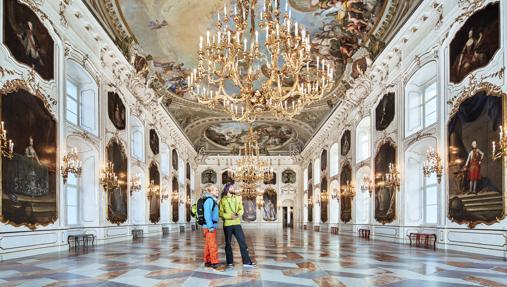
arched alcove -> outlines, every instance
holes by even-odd
[[[405,188],[404,199],[405,207],[405,216],[406,224],[413,225],[433,225],[437,224],[438,208],[438,186],[436,177],[433,173],[430,177],[425,177],[423,173],[423,165],[426,158],[426,152],[429,147],[436,148],[436,139],[428,137],[421,140],[409,146],[405,153],[405,178],[404,182]]]
[[[357,170],[356,175],[356,183],[355,190],[356,188],[355,207],[355,215],[356,215],[355,219],[356,223],[361,224],[368,224],[370,220],[370,208],[371,210],[370,204],[371,200],[370,199],[370,195],[369,191],[361,191],[361,185],[363,187],[365,175],[371,179],[371,168],[368,166],[363,166]]]
[[[337,199],[332,199],[334,198],[329,197],[329,221],[331,224],[336,223],[338,223],[339,219],[339,212],[340,214],[339,207],[339,203]],[[340,190],[340,186],[338,180],[334,180],[330,183],[329,190],[329,194],[339,194]]]
[[[130,119],[131,125],[131,153],[133,157],[143,162],[144,162],[145,158],[145,130],[144,126],[140,120],[136,117],[132,116]]]
[[[70,173],[65,189],[66,221],[68,225],[76,225],[83,226],[96,224],[99,220],[98,215],[98,196],[100,191],[99,186],[99,154],[96,147],[79,136],[69,136],[67,139],[67,150],[76,149],[82,162],[82,172],[79,178]]]
[[[146,208],[147,203],[146,196],[146,186],[148,186],[148,182],[144,171],[141,167],[137,166],[133,166],[131,171],[131,175],[139,177],[139,182],[141,187],[139,191],[131,192],[131,201],[132,223],[135,224],[146,224]]]

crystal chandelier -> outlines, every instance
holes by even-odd
[[[160,189],[159,185],[156,185],[153,179],[152,181],[151,179],[150,183],[147,188],[147,198],[151,200],[151,199],[155,197],[160,196]]]
[[[114,171],[114,165],[113,163],[109,161],[106,165],[101,171],[100,178],[99,180],[101,184],[105,191],[109,191],[119,186],[119,183],[118,178]]]
[[[394,189],[399,190],[400,184],[400,173],[397,169],[396,165],[392,163],[389,163],[388,169],[389,167],[389,172],[385,174],[385,185]]]
[[[426,177],[428,177],[433,173],[435,173],[439,184],[441,181],[442,176],[443,172],[443,168],[439,154],[432,148],[434,147],[429,147],[426,154],[426,159],[423,165],[423,172]]]
[[[495,160],[499,159],[507,155],[507,130],[505,131],[504,131],[502,126],[500,126],[499,138],[498,145],[498,147],[495,141],[492,142],[492,159]]]
[[[7,131],[4,126],[4,122],[2,120],[0,130],[0,149],[2,156],[3,156],[9,159],[12,159],[14,154],[13,150],[14,144],[11,140],[7,138]]]
[[[262,195],[262,193],[258,191],[256,182],[252,182],[254,183],[243,183],[239,186],[241,186],[241,196],[247,199],[254,199],[258,197],[260,195]]]
[[[356,193],[355,192],[355,188],[353,184],[348,180],[347,181],[345,186],[344,184],[341,188],[341,191],[340,196],[345,197],[354,197]]]
[[[262,181],[268,182],[272,180],[274,176],[270,163],[266,160],[261,160],[259,153],[259,146],[257,141],[258,135],[254,132],[252,127],[250,127],[245,139],[244,144],[239,150],[238,155],[240,158],[237,162],[237,166],[232,169],[232,177],[234,181],[249,184],[253,184]]]
[[[76,177],[80,177],[80,176],[82,172],[82,163],[78,155],[77,148],[73,148],[63,157],[62,161],[61,172],[63,179],[64,184],[66,184],[69,173],[73,173]]]
[[[141,183],[140,176],[139,175],[135,175],[131,177],[130,184],[130,193],[137,192],[141,191],[142,185],[141,187]]]
[[[223,13],[217,13],[216,31],[206,33],[206,44],[201,36],[198,54],[198,64],[187,80],[191,88],[190,92],[197,97],[199,103],[215,108],[223,109],[234,121],[253,122],[261,114],[270,114],[278,118],[291,118],[301,112],[303,108],[318,100],[331,91],[334,71],[331,62],[312,57],[310,51],[310,35],[304,27],[291,19],[291,14],[286,3],[284,12],[281,11],[279,0],[264,0],[259,17],[256,18],[255,11],[257,0],[237,0],[233,10],[225,5]]]

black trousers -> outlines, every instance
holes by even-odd
[[[246,243],[245,238],[241,225],[235,225],[229,226],[224,227],[225,241],[225,246],[226,260],[227,264],[233,264],[233,255],[231,243],[233,234],[234,235],[239,245],[242,258],[243,264],[248,264],[252,263],[248,251],[248,247]]]

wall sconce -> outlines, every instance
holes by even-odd
[[[107,162],[106,166],[102,169],[100,173],[100,177],[99,181],[103,188],[106,192],[111,190],[119,186],[119,183],[118,178],[114,171],[114,164],[111,162]]]
[[[256,204],[259,210],[262,209],[263,205],[264,207],[264,202],[262,197],[261,196],[257,196],[256,200]]]
[[[367,175],[363,177],[363,180],[360,188],[362,192],[364,192],[368,191],[371,197],[374,187],[372,179],[368,176]]]
[[[142,186],[141,185],[140,175],[135,175],[131,177],[130,182],[130,193],[132,196],[133,192],[137,192],[141,191]]]
[[[185,205],[190,206],[192,204],[191,197],[187,195],[185,199]]]
[[[334,201],[334,199],[338,199],[339,198],[338,189],[334,188],[331,193],[331,197]]]
[[[4,123],[2,120],[0,128],[0,149],[2,156],[7,157],[5,158],[12,159],[13,157],[13,148],[14,144],[12,140],[8,139],[6,135],[7,131],[4,127]]]
[[[389,172],[385,174],[385,185],[399,191],[400,183],[400,173],[397,169],[396,165],[392,163],[389,163]]]
[[[170,195],[169,197],[169,193],[168,193],[166,188],[162,189],[161,190],[161,201],[163,202],[169,199]]]
[[[426,159],[423,165],[423,172],[426,177],[429,177],[432,173],[436,173],[438,183],[442,182],[441,181],[442,176],[443,172],[443,168],[439,154],[432,148],[434,147],[429,147],[426,154]],[[494,149],[494,141],[493,143],[493,151]]]
[[[495,141],[492,141],[492,159],[495,160],[499,159],[506,156],[507,154],[507,130],[504,131],[502,126],[500,126],[499,139],[498,146],[497,146]]]
[[[65,154],[62,161],[61,172],[63,179],[64,184],[66,184],[69,173],[71,173],[75,175],[75,177],[80,177],[82,172],[82,163],[80,159],[76,148],[72,148],[66,155]]]
[[[347,181],[346,185],[342,186],[341,191],[341,192],[340,196],[345,197],[351,197],[351,198],[355,197],[355,188],[353,184],[349,181]]]

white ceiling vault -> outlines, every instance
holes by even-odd
[[[197,149],[205,148],[208,153],[226,153],[233,152],[237,146],[238,141],[246,131],[245,125],[234,123],[220,112],[199,104],[187,92],[187,75],[195,65],[199,36],[204,34],[211,25],[218,9],[224,6],[224,0],[191,0],[183,1],[171,0],[165,1],[153,0],[85,0],[87,6],[104,28],[114,42],[131,62],[146,78],[146,84],[154,89],[167,110]],[[293,119],[281,121],[273,118],[263,118],[256,122],[254,128],[262,135],[263,153],[273,155],[286,155],[293,151],[300,152],[335,108],[340,105],[347,90],[351,88],[354,79],[361,75],[372,61],[379,55],[397,31],[422,1],[384,0],[281,0],[283,6],[287,1],[295,19],[306,27],[312,34],[312,52],[332,61],[336,68],[336,89],[309,107]],[[140,56],[141,62],[135,56]]]

